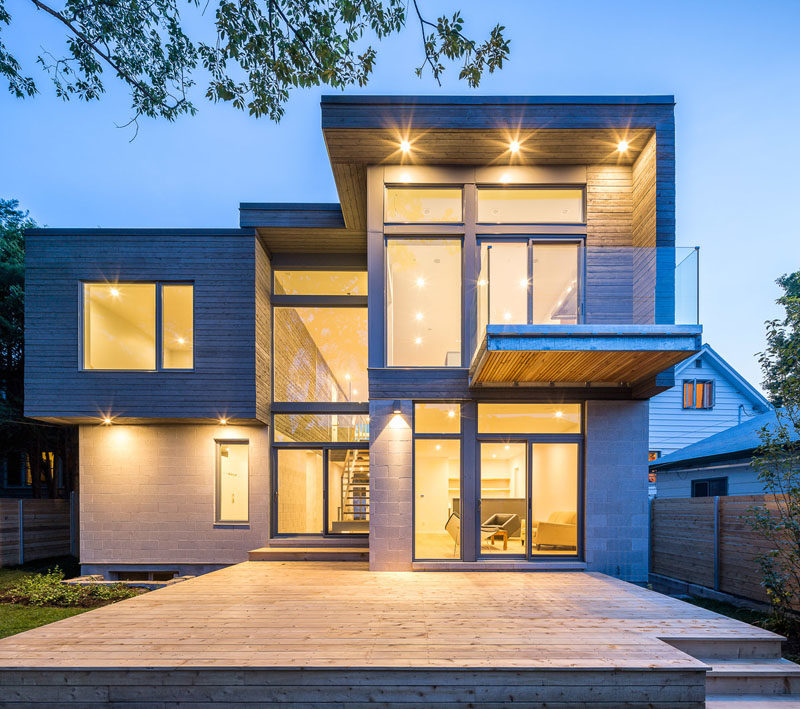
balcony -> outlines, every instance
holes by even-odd
[[[697,322],[698,250],[643,247],[585,247],[578,243],[521,240],[517,242],[482,242],[478,287],[478,338],[469,373],[471,387],[542,386],[622,387],[631,389],[634,396],[649,397],[672,384],[661,373],[700,350],[702,328]]]

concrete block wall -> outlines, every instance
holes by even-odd
[[[412,516],[412,401],[402,401],[402,414],[393,414],[393,401],[375,400],[370,402],[370,569],[376,571],[406,571],[411,569],[413,523]]]
[[[95,573],[105,565],[115,569],[131,564],[175,565],[196,564],[205,566],[236,563],[246,560],[248,551],[264,545],[268,538],[269,439],[267,427],[173,424],[169,425],[143,425],[81,426],[79,431],[80,467],[80,562]],[[245,525],[215,525],[215,439],[249,439],[249,523]]]
[[[601,572],[630,581],[646,581],[648,570],[648,534],[649,530],[647,480],[648,425],[649,406],[647,401],[586,401],[586,560],[588,570]]]

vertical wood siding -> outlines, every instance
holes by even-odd
[[[256,418],[255,248],[253,235],[140,234],[126,235],[88,232],[84,234],[29,234],[27,241],[26,266],[26,331],[25,414],[34,417],[93,417],[109,411],[114,416],[153,418]],[[79,352],[80,281],[132,280],[193,281],[194,289],[195,370],[191,372],[122,372],[80,371]]]
[[[257,417],[260,421],[267,422],[270,412],[272,395],[271,386],[272,348],[271,349],[272,333],[271,302],[272,272],[270,260],[259,240],[255,240],[255,267],[256,271],[255,292],[255,375],[256,410]]]

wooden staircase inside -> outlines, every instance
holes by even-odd
[[[668,643],[710,666],[706,674],[706,709],[787,709],[791,707],[800,708],[800,665],[781,658],[781,639],[776,635],[774,639],[761,637],[755,638],[662,638]]]

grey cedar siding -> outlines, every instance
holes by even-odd
[[[662,471],[657,472],[656,493],[658,498],[684,498],[691,497],[692,480],[723,477],[728,477],[728,495],[747,495],[764,494],[763,484],[758,479],[757,473],[749,464],[749,459],[735,461],[727,460],[719,464],[711,463],[700,469],[681,469]]]
[[[94,420],[106,411],[118,417],[152,419],[166,418],[213,419],[223,416],[244,421],[264,420],[269,393],[261,384],[256,396],[256,259],[258,255],[261,282],[268,274],[268,263],[253,234],[246,231],[217,232],[141,231],[70,230],[64,232],[35,230],[27,235],[26,253],[25,414],[32,417]],[[80,281],[193,281],[194,287],[195,372],[122,372],[80,371]],[[261,288],[259,299],[262,331],[269,298]],[[269,366],[268,356],[261,351],[258,364],[262,376]]]

